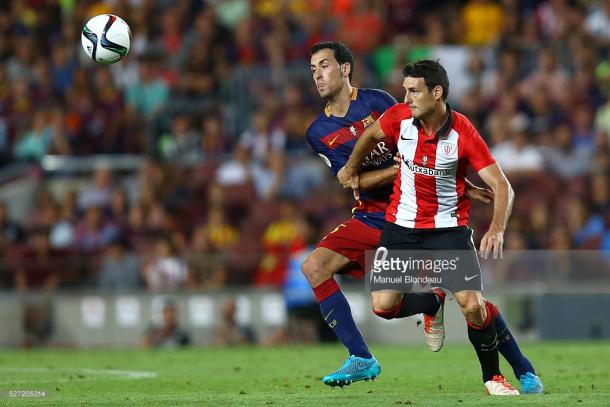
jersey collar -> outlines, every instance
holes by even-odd
[[[443,138],[447,137],[452,127],[453,123],[453,112],[448,103],[445,104],[449,113],[448,117],[443,125],[437,130],[435,134],[435,138]],[[421,123],[419,119],[414,118],[412,124],[421,130]]]
[[[328,102],[324,110],[326,117],[330,117],[332,114],[332,110],[329,103]],[[356,100],[358,92],[358,88],[354,87],[352,89],[351,97],[351,101],[352,101]]]

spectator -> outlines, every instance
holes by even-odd
[[[600,42],[600,45],[606,45],[610,43],[610,0],[602,0],[593,6],[591,12],[586,16],[585,26],[588,33],[595,39]]]
[[[319,221],[311,216],[299,216],[296,220],[296,227],[300,236],[304,239],[307,245],[301,249],[297,249],[291,254],[288,264],[286,278],[283,285],[283,292],[288,318],[287,325],[275,332],[264,340],[264,344],[271,345],[289,342],[296,343],[315,343],[321,341],[336,341],[336,337],[325,322],[320,317],[318,304],[313,294],[309,283],[301,271],[301,264],[314,249],[320,238],[319,227]]]
[[[235,300],[231,298],[224,302],[221,313],[221,322],[215,327],[214,336],[213,344],[218,345],[231,346],[247,344],[252,344],[256,342],[255,335],[251,327],[238,323],[237,318],[237,304]]]
[[[129,212],[129,199],[127,191],[124,187],[119,187],[114,189],[113,190],[110,198],[109,207],[109,215],[113,222],[123,229],[127,226],[128,222]]]
[[[49,239],[49,230],[45,228],[38,228],[31,232],[29,245],[19,258],[15,268],[15,285],[18,291],[24,293],[31,290],[44,290],[48,292],[52,292],[56,289],[60,282],[60,271],[68,273],[65,266],[67,259],[67,253],[52,248]]]
[[[198,140],[196,132],[192,129],[189,116],[183,115],[178,115],[173,119],[170,132],[163,135],[159,138],[158,148],[159,154],[163,159],[170,160],[177,160],[188,163],[193,163],[198,157],[197,144],[198,146]]]
[[[251,182],[251,159],[250,154],[246,148],[240,144],[234,147],[232,158],[222,163],[216,171],[215,178],[216,182],[221,186],[225,187],[227,186],[246,185]]]
[[[53,47],[52,52],[51,74],[54,90],[60,94],[65,93],[67,89],[71,86],[76,68],[76,62],[71,54],[71,47],[59,47]]]
[[[586,148],[574,148],[572,140],[572,136],[569,125],[561,124],[553,129],[552,133],[554,137],[552,144],[543,150],[546,162],[550,170],[555,174],[567,179],[591,172],[591,152]]]
[[[17,160],[24,161],[40,162],[40,161],[48,152],[52,142],[53,132],[47,121],[47,114],[43,111],[39,111],[35,114],[32,127],[21,135],[14,148],[14,155]]]
[[[78,204],[80,209],[85,210],[92,206],[95,206],[105,208],[109,206],[114,186],[112,171],[106,167],[100,167],[95,170],[93,177],[93,184],[83,189],[78,196]]]
[[[105,247],[102,259],[102,264],[97,276],[97,287],[103,290],[109,291],[124,290],[135,290],[142,287],[139,258],[129,251],[129,242],[123,237],[118,237],[113,240]]]
[[[76,225],[75,232],[75,239],[76,247],[85,253],[94,253],[104,248],[109,243],[116,238],[119,232],[118,227],[111,221],[104,219],[104,215],[102,209],[97,206],[90,206],[85,211],[84,218],[80,223]]]
[[[14,245],[22,242],[24,235],[23,231],[21,227],[18,223],[11,220],[9,216],[8,208],[5,202],[0,201],[0,246],[4,247],[6,245]]]
[[[254,284],[260,286],[270,286],[281,287],[285,280],[289,256],[294,250],[302,248],[303,244],[302,236],[298,234],[295,221],[298,213],[296,203],[285,199],[281,204],[280,211],[280,218],[270,223],[265,230],[262,237],[263,251],[263,255],[257,271],[254,278]]]
[[[221,118],[218,113],[210,113],[203,118],[201,125],[199,158],[209,159],[213,159],[227,155],[230,151],[230,140],[228,135],[223,131]]]
[[[518,122],[513,123],[513,132],[509,139],[499,144],[492,148],[492,154],[506,173],[523,172],[537,172],[542,170],[544,162],[542,154],[537,146],[528,141],[528,134],[526,128],[525,118],[521,118]]]
[[[207,289],[216,289],[222,287],[226,281],[225,255],[221,252],[213,250],[209,242],[208,236],[208,232],[205,226],[200,226],[195,229],[191,241],[190,248],[186,256],[186,260],[189,271],[191,277],[190,286],[194,288]]]
[[[383,21],[377,9],[377,5],[366,0],[356,0],[350,3],[352,3],[350,12],[345,13],[339,20],[338,38],[345,43],[349,43],[352,51],[358,54],[364,54],[373,50],[379,43],[382,31]]]
[[[23,241],[24,235],[21,226],[16,222],[12,221],[9,217],[7,207],[5,203],[0,200],[0,287],[8,287],[12,286],[13,281],[11,258],[18,246]]]
[[[470,0],[464,6],[461,11],[464,28],[464,43],[471,46],[489,45],[496,41],[504,23],[504,11],[502,6],[495,1],[491,0]]]
[[[241,134],[239,144],[250,152],[252,158],[255,163],[265,163],[268,153],[282,151],[285,144],[285,135],[281,129],[276,127],[272,129],[271,120],[268,113],[262,110],[258,110],[251,117],[252,124],[248,129]]]
[[[178,290],[184,287],[187,281],[189,274],[188,269],[186,264],[177,254],[173,244],[168,237],[160,236],[156,241],[153,251],[153,255],[149,262],[143,269],[143,278],[148,289],[153,292],[174,291]]]
[[[525,78],[520,85],[520,94],[528,98],[534,92],[542,92],[550,95],[552,101],[560,103],[565,96],[564,92],[568,85],[567,75],[564,69],[558,65],[556,56],[552,49],[546,49],[541,51],[538,59],[538,63],[535,71]]]
[[[159,348],[170,349],[189,346],[191,342],[190,336],[186,331],[180,328],[177,305],[169,300],[163,307],[163,318],[161,326],[151,326],[147,331],[140,345],[145,348]]]
[[[74,246],[75,240],[75,227],[74,218],[69,211],[67,211],[62,206],[54,204],[48,208],[51,212],[52,218],[49,224],[50,230],[50,240],[52,248],[63,249],[68,249]]]
[[[227,223],[223,208],[216,206],[212,206],[208,212],[206,223],[201,227],[203,232],[206,236],[212,250],[217,251],[223,251],[232,247],[239,239],[239,232],[234,227]]]
[[[156,55],[145,55],[140,58],[139,69],[139,77],[138,81],[128,86],[126,90],[126,100],[128,108],[139,114],[141,114],[143,118],[148,120],[154,118],[165,106],[169,97],[169,89],[167,85],[160,75],[159,69],[160,61],[160,57]]]

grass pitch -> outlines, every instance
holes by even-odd
[[[382,375],[374,382],[360,382],[344,388],[331,389],[320,383],[321,376],[339,367],[347,354],[340,345],[311,347],[259,348],[204,348],[172,351],[162,350],[80,351],[74,350],[0,351],[0,405],[56,405],[60,406],[135,405],[157,406],[196,405],[334,406],[445,405],[498,405],[507,403],[525,405],[610,405],[610,343],[554,343],[529,344],[523,347],[542,377],[547,394],[507,399],[492,398],[485,395],[475,354],[469,346],[449,344],[438,354],[430,353],[425,346],[371,346],[382,367]],[[48,397],[35,399],[7,397],[10,390],[35,390],[48,392]],[[501,369],[513,384],[517,384],[509,367],[504,362]]]

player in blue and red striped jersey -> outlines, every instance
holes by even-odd
[[[396,151],[396,145],[390,138],[379,142],[366,158],[359,179],[360,198],[355,205],[353,218],[340,225],[320,242],[316,249],[303,264],[302,270],[312,286],[324,318],[349,351],[350,356],[339,370],[324,377],[324,383],[333,386],[376,377],[380,371],[379,365],[370,352],[352,317],[349,305],[333,277],[335,273],[348,272],[356,277],[364,275],[364,252],[376,248],[383,228],[385,211],[396,171],[393,165],[393,156]],[[337,42],[325,42],[313,46],[311,50],[311,67],[313,78],[320,96],[327,101],[327,106],[306,132],[308,141],[335,175],[346,162],[359,135],[387,109],[398,102],[384,91],[373,89],[356,89],[351,86],[351,78],[354,64],[352,54],[345,45]],[[440,350],[444,336],[443,324],[431,324],[434,316],[438,317],[444,297],[432,294],[404,294],[400,301],[388,303],[379,293],[372,293],[373,311],[383,318],[398,318],[424,312],[426,323],[426,341],[433,351]],[[473,199],[490,202],[492,197],[484,190],[467,183],[466,193]],[[507,356],[500,346],[500,350],[513,367],[530,363],[520,353]],[[515,342],[507,328],[505,337],[507,342]]]
[[[380,372],[380,366],[370,352],[354,321],[347,301],[333,277],[337,273],[347,272],[356,277],[363,277],[365,251],[374,249],[378,243],[384,222],[384,215],[396,171],[394,164],[395,144],[389,139],[380,142],[366,158],[360,183],[360,193],[353,211],[354,216],[340,225],[325,237],[302,265],[302,270],[312,287],[319,304],[323,317],[349,351],[349,357],[341,368],[323,379],[325,384],[343,386],[359,380],[374,379]],[[335,42],[327,42],[314,45],[311,50],[311,71],[320,96],[327,101],[327,107],[307,130],[307,140],[335,175],[346,162],[359,135],[387,109],[397,103],[388,93],[375,89],[357,89],[350,85],[354,58],[345,45]],[[441,294],[406,294],[409,299],[398,306],[386,307],[373,301],[373,311],[384,318],[394,317],[398,312],[406,316],[421,313],[435,315],[444,299]]]

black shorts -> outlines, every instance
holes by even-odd
[[[383,246],[390,250],[461,250],[466,251],[471,250],[476,251],[472,237],[473,230],[466,226],[432,229],[416,229],[403,227],[390,222],[386,222],[380,239],[379,246]]]
[[[442,271],[443,283],[438,285],[451,291],[472,290],[482,290],[481,269],[476,249],[472,238],[473,230],[466,226],[432,229],[416,229],[403,227],[386,221],[378,247],[384,247],[391,253],[401,252],[401,258],[415,258],[438,259],[455,259],[458,266],[449,273]],[[430,273],[429,276],[440,276],[441,274]]]

